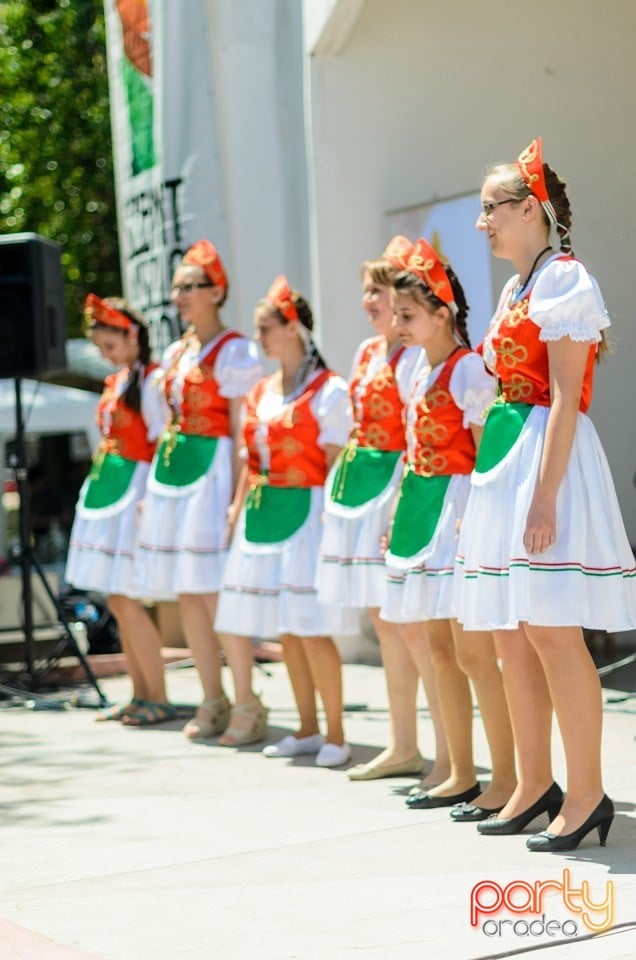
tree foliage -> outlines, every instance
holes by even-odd
[[[104,295],[116,293],[121,289],[117,240],[105,44],[105,27],[102,0],[15,0],[0,3],[0,233],[36,232],[60,244],[65,283],[65,295],[69,336],[79,333],[84,296],[91,288]]]

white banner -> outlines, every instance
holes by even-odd
[[[193,242],[207,235],[223,250],[225,240],[215,130],[215,110],[206,0],[105,0],[119,238],[124,294],[133,306],[141,310],[151,326],[151,340],[155,354],[180,333],[170,298],[170,281],[176,263]],[[113,295],[116,291],[97,290],[100,295]]]

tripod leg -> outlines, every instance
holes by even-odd
[[[56,610],[59,621],[62,625],[70,645],[84,670],[87,678],[97,693],[101,706],[106,706],[109,702],[103,693],[85,655],[78,645],[75,637],[69,625],[60,602],[53,592],[38,559],[29,547],[28,550],[30,564],[37,574],[48,596]]]

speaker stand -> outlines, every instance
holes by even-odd
[[[36,664],[33,614],[32,573],[36,574],[56,611],[59,623],[63,629],[68,645],[81,664],[87,679],[96,692],[101,707],[107,705],[108,701],[101,690],[96,678],[68,623],[59,598],[55,596],[40,563],[31,546],[30,499],[27,477],[24,422],[22,412],[21,379],[15,378],[15,397],[16,429],[14,467],[19,497],[19,549],[17,557],[21,569],[24,646],[24,659],[26,675],[20,678],[27,690],[34,691],[39,688],[44,676],[51,671],[38,672]],[[5,691],[10,688],[3,686]]]

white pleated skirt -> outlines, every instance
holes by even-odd
[[[151,466],[141,518],[137,551],[138,577],[145,598],[170,600],[183,593],[201,594],[216,593],[220,587],[228,551],[227,534],[227,509],[232,499],[232,440],[227,437],[219,437],[214,457],[205,475],[186,487],[168,487],[155,481]]]
[[[389,550],[386,557],[386,573],[385,596],[380,612],[381,618],[389,622],[406,623],[456,617],[453,582],[458,540],[458,528],[464,514],[470,490],[470,475],[458,475],[450,478],[436,528],[428,544],[412,558],[407,559],[394,557]]]
[[[135,562],[135,548],[138,530],[138,505],[144,494],[149,467],[147,462],[139,462],[136,466],[126,493],[117,503],[102,509],[87,509],[84,503],[90,480],[90,476],[85,480],[80,492],[71,534],[65,576],[65,581],[79,589],[92,590],[108,595],[116,594],[137,598],[143,597],[142,586],[137,575],[137,566]]]
[[[357,609],[381,606],[384,600],[386,576],[385,562],[381,542],[388,532],[392,508],[398,490],[403,467],[402,461],[398,459],[391,481],[380,494],[361,506],[350,508],[332,501],[328,493],[335,474],[331,472],[326,490],[324,527],[317,576],[318,597],[321,602],[333,604],[344,609]],[[352,632],[357,632],[358,625],[349,619],[348,623]],[[338,632],[346,629],[344,620]]]
[[[219,633],[228,633],[262,639],[273,638],[285,633],[303,636],[329,635],[334,624],[333,611],[319,603],[315,582],[322,530],[323,487],[313,487],[311,491],[311,503],[308,517],[303,524],[289,539],[276,543],[261,544],[245,540],[245,510],[239,517],[225,570],[223,585],[219,594],[215,627]]]
[[[543,554],[529,556],[522,542],[526,521],[539,470],[549,409],[536,406],[532,410],[517,441],[504,459],[486,474],[473,474],[471,490],[459,541],[455,581],[455,601],[459,618],[468,629],[513,629],[520,621],[542,626],[573,626],[619,631],[636,628],[636,569],[633,553],[628,541],[607,460],[591,419],[579,412],[572,451],[557,497],[557,541]]]

